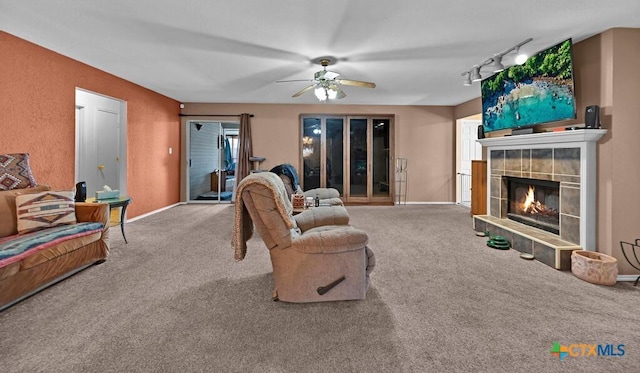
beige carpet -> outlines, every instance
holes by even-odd
[[[640,289],[627,282],[609,288],[591,284],[538,262],[519,259],[518,252],[489,249],[482,238],[474,236],[468,209],[452,205],[348,207],[353,225],[368,231],[377,262],[366,301],[307,304],[291,304],[270,301],[272,282],[268,253],[259,238],[250,240],[246,260],[235,263],[230,243],[234,209],[228,205],[182,205],[128,224],[126,246],[117,228],[112,231],[112,250],[107,262],[84,271],[0,313],[0,372],[523,372],[634,372],[640,364]],[[575,343],[624,345],[625,355],[605,357],[568,357],[561,361],[550,353],[554,341],[567,346]]]

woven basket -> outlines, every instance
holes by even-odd
[[[571,270],[574,275],[582,280],[596,284],[603,285],[612,286],[616,284],[618,272],[617,259],[601,253],[582,250],[574,250],[571,256]]]

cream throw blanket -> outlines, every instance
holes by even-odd
[[[249,175],[240,181],[236,194],[234,232],[232,238],[232,246],[235,252],[235,261],[243,260],[246,254],[246,242],[252,237],[253,231],[253,222],[245,205],[242,199],[244,189],[249,186],[256,184],[264,186],[267,190],[271,192],[277,209],[289,229],[295,228],[296,224],[292,217],[293,208],[291,203],[288,198],[286,190],[282,181],[279,176],[274,173],[268,172],[262,172]]]

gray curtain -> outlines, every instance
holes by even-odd
[[[244,113],[240,116],[239,137],[238,161],[236,167],[236,183],[237,183],[249,174],[251,169],[251,163],[249,159],[252,155],[251,129],[250,122],[250,114]]]

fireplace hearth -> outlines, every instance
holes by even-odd
[[[527,225],[547,231],[554,234],[559,234],[560,230],[560,183],[546,180],[504,176],[507,183],[507,218]]]

